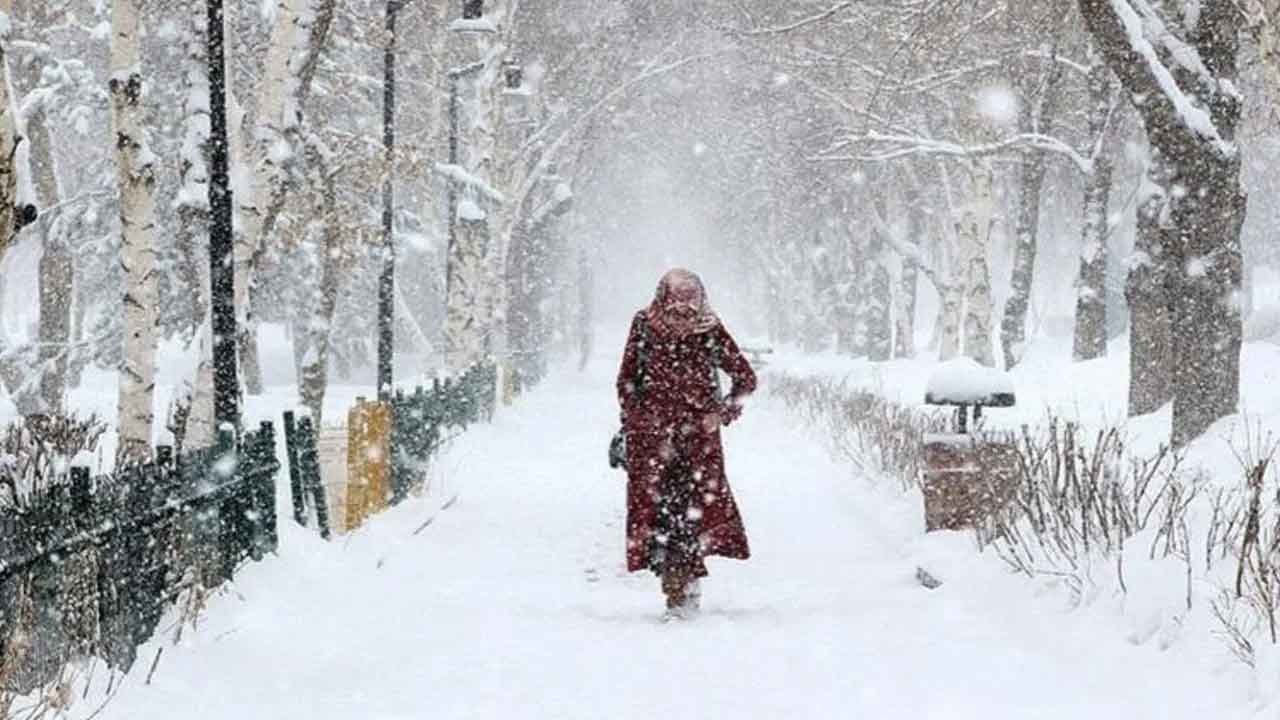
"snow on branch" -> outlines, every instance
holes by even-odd
[[[734,34],[753,37],[785,34],[826,20],[853,6],[855,3],[851,1],[841,2],[829,9],[816,15],[803,19],[787,25],[768,28],[763,28],[745,31],[739,31]]]
[[[1020,133],[995,142],[973,145],[967,145],[911,135],[889,134],[872,130],[861,136],[849,139],[846,144],[878,143],[890,147],[880,151],[873,151],[841,159],[881,162],[916,156],[947,156],[969,158],[992,156],[1014,149],[1030,148],[1058,154],[1070,160],[1081,172],[1088,174],[1092,172],[1092,160],[1081,155],[1075,148],[1052,136],[1039,133]]]
[[[1146,37],[1143,19],[1128,0],[1108,0],[1115,16],[1121,24],[1129,48],[1142,59],[1144,65],[1160,91],[1172,105],[1172,110],[1183,126],[1198,136],[1210,142],[1214,148],[1225,156],[1235,155],[1236,150],[1234,144],[1225,140],[1219,132],[1208,112],[1195,104],[1193,100],[1177,83],[1171,72],[1161,59],[1156,49]],[[1218,87],[1215,81],[1210,87]],[[1135,0],[1144,4],[1144,0]],[[1164,34],[1169,35],[1166,28]]]
[[[574,195],[568,184],[561,182],[556,185],[550,198],[534,210],[527,223],[529,227],[537,227],[550,218],[560,216],[570,208]]]
[[[1217,87],[1217,81],[1204,64],[1198,50],[1180,39],[1175,33],[1171,32],[1158,12],[1147,0],[1130,0],[1135,8],[1141,15],[1146,36],[1155,39],[1165,49],[1172,60],[1182,68],[1194,74],[1208,87]]]
[[[473,189],[495,203],[506,203],[505,196],[482,179],[456,164],[436,163],[434,167],[435,171],[448,180]]]

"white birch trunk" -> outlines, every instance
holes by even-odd
[[[5,33],[0,36],[0,259],[4,256],[14,240],[14,207],[17,197],[17,175],[15,163],[17,136],[16,132],[13,100],[10,96],[10,86],[7,56],[10,38],[8,34],[12,13],[11,0],[4,0],[0,5],[0,12],[6,16]]]
[[[446,369],[451,373],[458,373],[484,358],[490,350],[490,333],[494,330],[495,294],[499,278],[496,267],[496,253],[490,248],[496,206],[474,187],[460,183],[457,188],[456,239],[448,254],[445,338],[446,350]],[[495,101],[500,70],[501,44],[488,33],[473,38],[455,37],[456,49],[451,55],[458,66],[482,60],[487,64],[475,78],[459,80],[459,162],[471,177],[491,187],[497,144],[498,119],[495,112],[501,106]]]
[[[327,386],[330,341],[341,281],[343,253],[342,242],[342,227],[337,216],[340,212],[334,175],[329,172],[324,149],[315,143],[309,141],[305,150],[309,167],[313,169],[311,180],[312,215],[318,244],[317,251],[320,257],[316,293],[312,301],[311,319],[303,330],[307,337],[298,339],[307,346],[299,369],[299,392],[302,402],[309,410],[315,427],[321,427],[324,402]]]
[[[120,216],[122,231],[120,255],[125,278],[123,365],[120,379],[118,413],[120,458],[132,461],[149,457],[151,450],[157,319],[158,314],[154,238],[154,157],[147,146],[142,119],[143,80],[140,67],[138,6],[134,0],[113,0],[110,89],[112,124],[120,197]]]
[[[196,269],[201,319],[199,326],[195,362],[189,381],[190,407],[182,444],[184,448],[212,447],[215,437],[215,421],[213,388],[212,335],[210,309],[210,271],[208,259],[208,157],[210,137],[210,92],[205,37],[206,26],[205,3],[201,0],[194,0],[188,9],[189,19],[185,106],[186,129],[181,158],[182,186],[178,201],[179,231],[189,243]]]
[[[987,259],[991,229],[994,221],[995,205],[991,168],[983,163],[977,163],[972,169],[972,199],[962,212],[958,227],[964,300],[963,339],[964,353],[980,364],[995,367],[992,343],[992,326],[993,304],[991,294],[990,274]]]
[[[261,372],[258,363],[256,323],[253,318],[250,289],[253,283],[254,259],[264,241],[264,225],[273,196],[283,190],[290,149],[284,135],[284,110],[291,56],[298,36],[298,16],[295,3],[300,0],[276,0],[275,5],[275,21],[272,27],[256,108],[256,122],[246,160],[252,183],[249,197],[240,204],[241,228],[234,245],[234,300],[240,337],[238,344],[243,381],[250,395],[262,392]]]

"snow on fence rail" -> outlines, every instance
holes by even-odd
[[[278,470],[273,425],[264,422],[257,431],[247,433],[237,442],[228,432],[215,447],[174,456],[170,447],[158,447],[155,461],[92,479],[86,467],[71,467],[62,478],[44,478],[45,486],[21,506],[0,508],[0,694],[21,695],[56,681],[69,661],[94,656],[116,671],[126,672],[135,662],[137,646],[150,638],[163,614],[186,588],[213,588],[230,579],[246,558],[259,559],[277,546],[274,483]]]

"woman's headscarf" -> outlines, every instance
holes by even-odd
[[[659,282],[655,296],[646,314],[655,334],[667,339],[679,339],[690,335],[708,332],[720,322],[710,306],[704,286],[698,275],[686,269],[673,269],[665,274]]]

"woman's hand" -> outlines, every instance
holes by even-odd
[[[723,405],[719,411],[720,421],[722,425],[727,426],[739,419],[743,411],[743,406],[740,398],[731,395]]]

